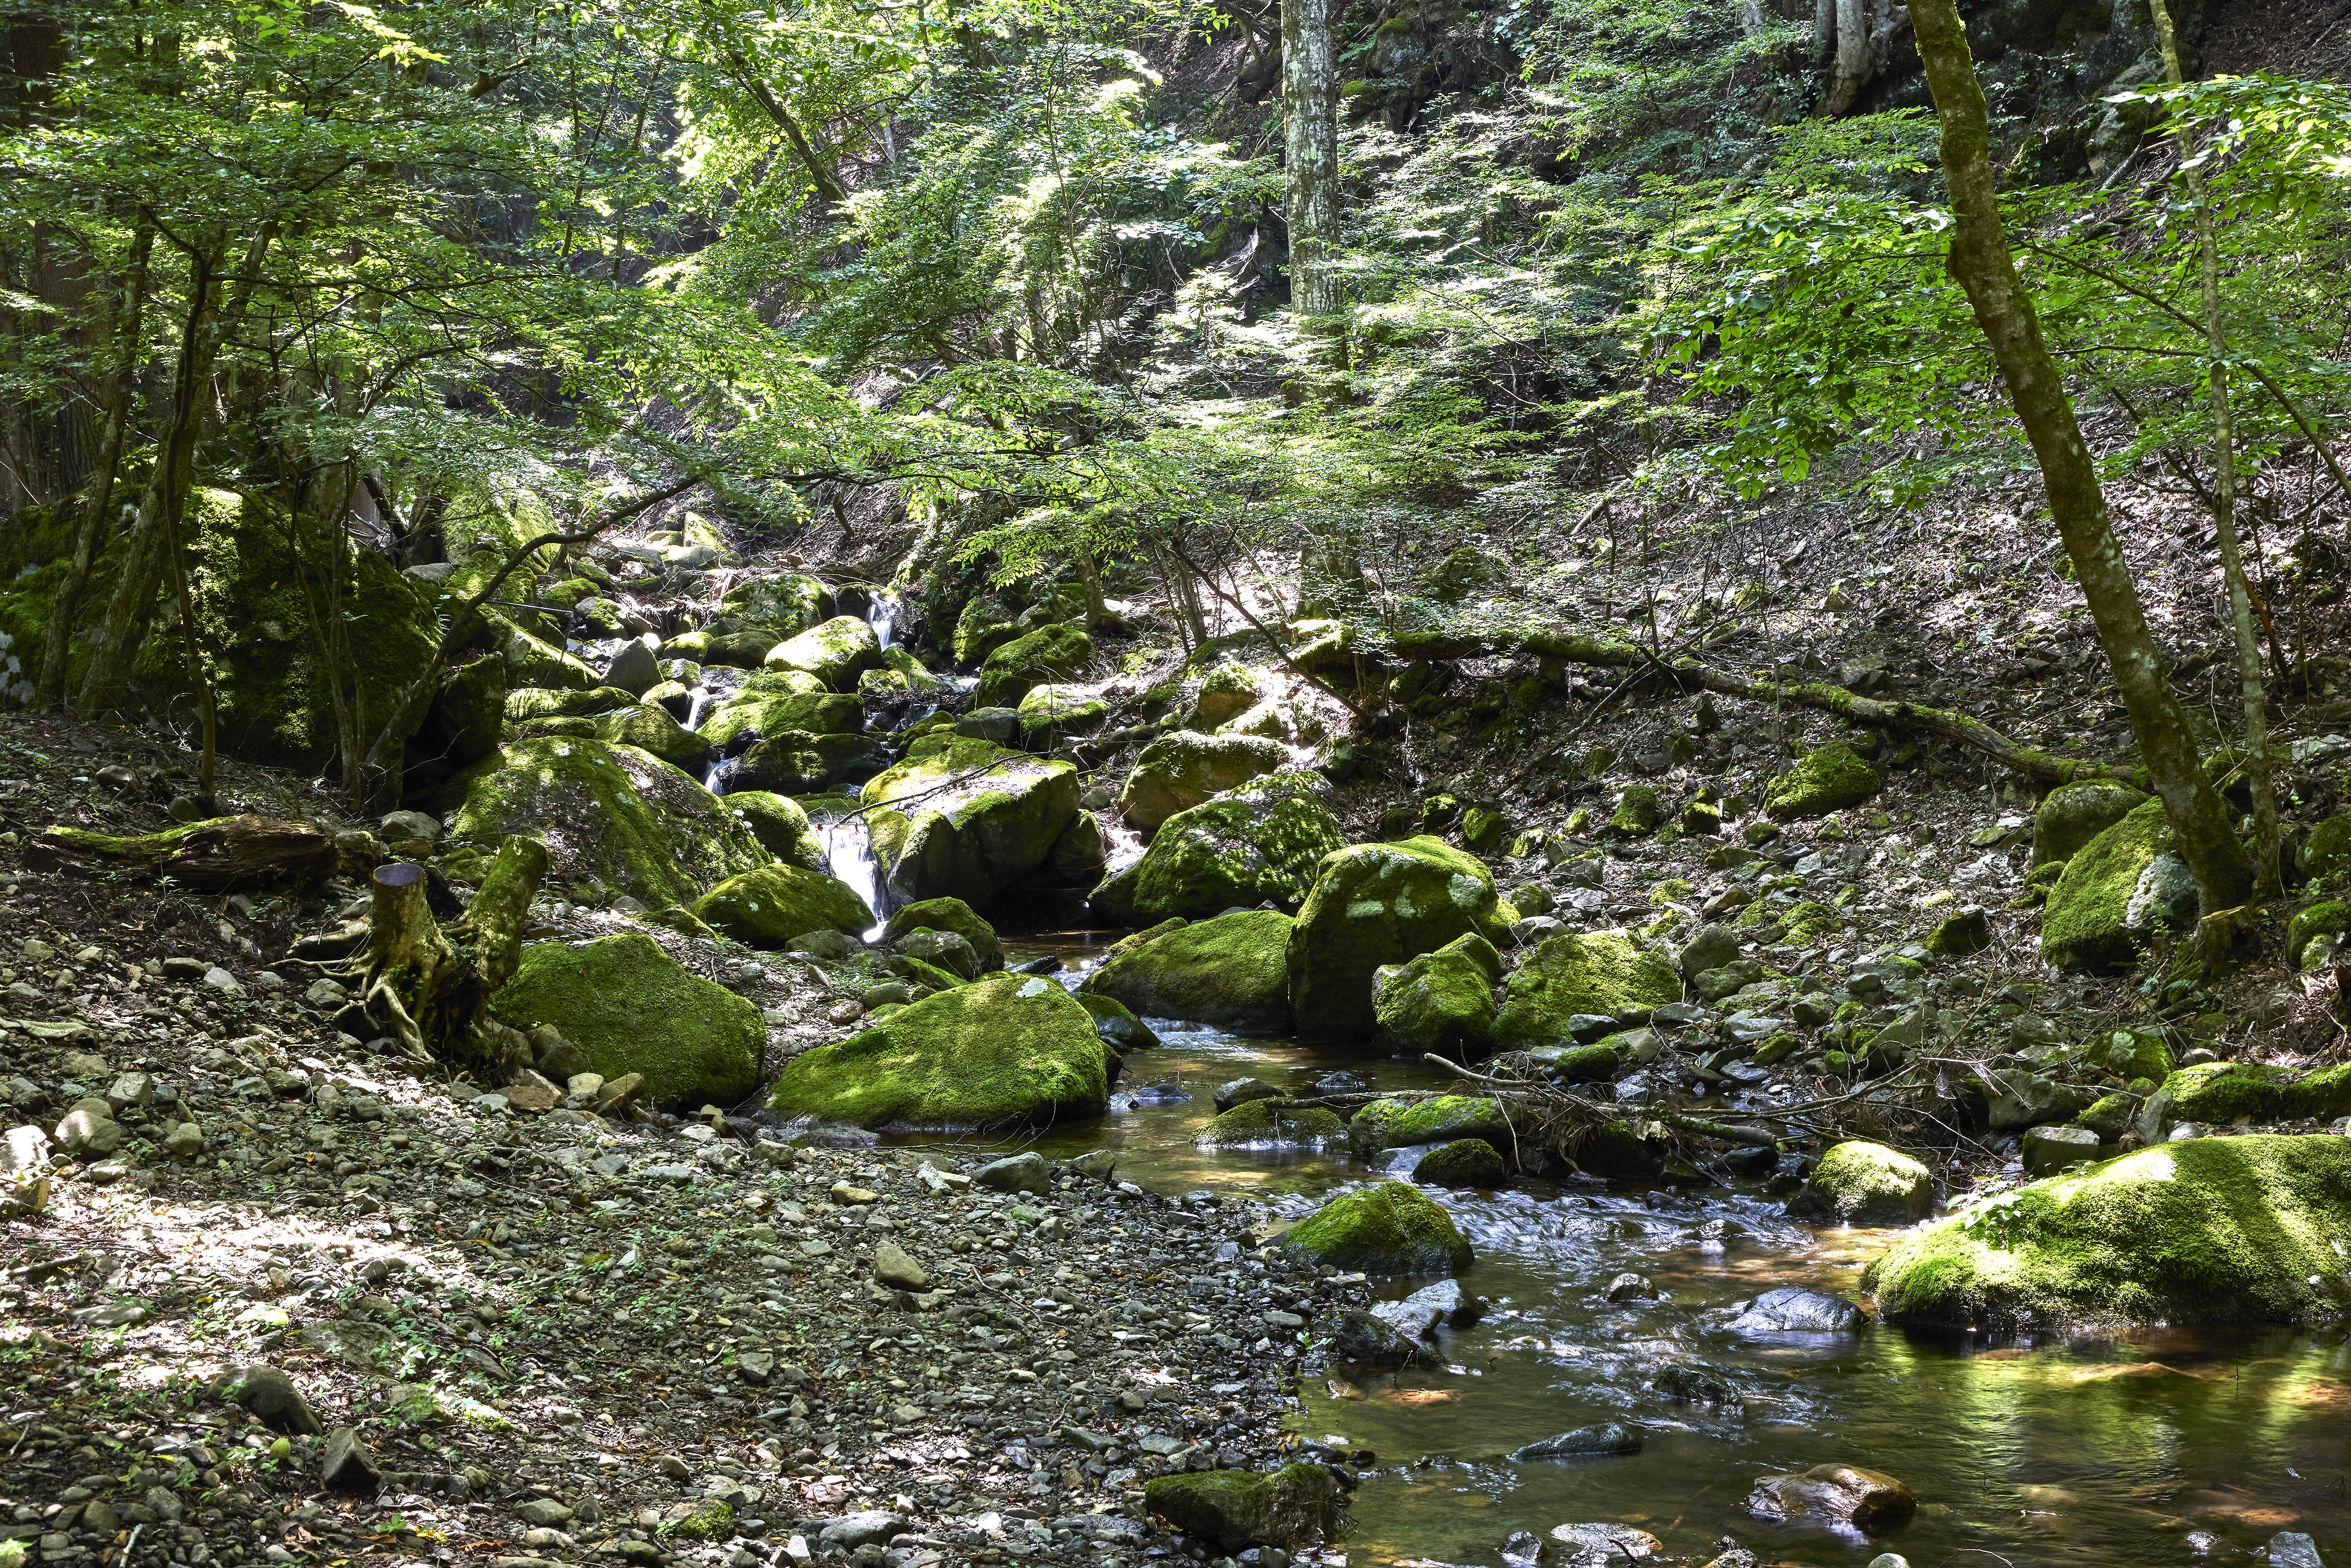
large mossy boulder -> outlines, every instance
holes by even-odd
[[[1089,734],[1101,727],[1110,712],[1107,703],[1081,687],[1050,683],[1032,686],[1020,699],[1016,711],[1024,744],[1042,747],[1057,736]]]
[[[756,1090],[761,1078],[767,1031],[759,1009],[749,1000],[679,966],[652,937],[639,932],[625,932],[578,946],[554,941],[525,947],[515,976],[492,998],[493,1012],[509,1026],[523,1029],[549,1023],[587,1057],[593,1070],[610,1081],[635,1071],[644,1077],[646,1098],[654,1105],[694,1110],[707,1103],[732,1107]]]
[[[973,701],[977,707],[1018,707],[1033,686],[1071,679],[1094,657],[1094,644],[1081,622],[1045,625],[997,647],[982,663]]]
[[[2058,787],[2044,797],[2035,813],[2032,859],[2036,866],[2069,862],[2099,835],[2149,801],[2147,794],[2112,779],[2095,779]]]
[[[814,677],[831,692],[854,692],[858,676],[867,670],[884,667],[879,640],[871,624],[854,616],[836,616],[778,643],[764,655],[761,667],[768,672],[797,671]]]
[[[2289,965],[2304,968],[2316,968],[2319,963],[2311,957],[2325,938],[2337,951],[2347,936],[2351,936],[2351,899],[2336,898],[2312,903],[2297,909],[2289,920],[2285,939],[2285,956]]]
[[[1012,1129],[1099,1114],[1105,1109],[1113,1058],[1086,1009],[1053,979],[1003,974],[934,993],[845,1041],[814,1048],[785,1065],[769,1103],[781,1114],[883,1130],[973,1132]]]
[[[789,795],[809,795],[864,783],[884,768],[888,758],[882,737],[860,733],[820,734],[787,729],[766,737],[740,754],[726,779],[727,789],[745,788]]]
[[[710,752],[709,743],[697,734],[684,727],[666,710],[658,706],[639,702],[626,708],[609,711],[593,717],[595,737],[611,746],[632,746],[681,767],[698,763]]]
[[[943,737],[873,779],[863,787],[872,848],[892,900],[907,904],[950,896],[983,912],[1020,877],[1042,865],[1078,812],[1079,775],[1072,764],[1032,758],[976,737]]]
[[[1174,918],[1199,918],[1268,903],[1292,912],[1305,900],[1321,861],[1344,844],[1343,831],[1321,799],[1328,787],[1314,775],[1284,771],[1168,818],[1139,861],[1095,890],[1093,904],[1138,924]]]
[[[722,595],[713,614],[697,629],[666,641],[661,648],[662,656],[687,658],[697,664],[757,669],[768,650],[833,616],[834,596],[820,580],[803,574],[787,573],[753,578],[737,583]]]
[[[730,791],[721,798],[725,809],[746,825],[759,843],[779,862],[820,873],[829,871],[829,858],[823,841],[798,801],[773,792],[746,789]]]
[[[1896,1226],[1915,1223],[1931,1214],[1934,1199],[1932,1174],[1920,1161],[1879,1144],[1856,1140],[1836,1145],[1825,1154],[1808,1181],[1788,1206],[1790,1214],[1855,1226]]]
[[[1998,1333],[2054,1332],[2126,1323],[2287,1323],[2337,1320],[2351,1314],[2351,1266],[2335,1244],[2351,1223],[2351,1139],[2325,1135],[2248,1135],[2172,1142],[2072,1170],[1963,1208],[1906,1238],[1871,1264],[1862,1278],[1886,1322]]]
[[[872,910],[855,890],[826,873],[780,863],[758,868],[722,882],[693,904],[692,913],[715,931],[758,948],[782,950],[795,938],[818,930],[837,930],[854,938],[876,924]]]
[[[1493,945],[1483,936],[1470,933],[1439,949],[1378,970],[1374,977],[1374,1045],[1392,1052],[1416,1056],[1431,1052],[1466,1062],[1491,1053],[1497,1009],[1493,989],[1501,979],[1502,961]]]
[[[475,658],[445,673],[423,724],[406,749],[412,780],[422,765],[440,765],[445,775],[479,760],[496,749],[502,736],[507,687],[504,661],[495,655]]]
[[[1215,1469],[1155,1477],[1144,1483],[1144,1505],[1179,1531],[1215,1542],[1230,1552],[1262,1544],[1288,1549],[1317,1545],[1338,1534],[1342,1500],[1341,1487],[1325,1466],[1301,1461],[1267,1474],[1238,1469]]]
[[[1311,1041],[1367,1042],[1377,1026],[1372,983],[1378,969],[1437,949],[1463,936],[1477,935],[1493,942],[1506,936],[1511,924],[1488,869],[1476,857],[1425,835],[1395,842],[1351,845],[1326,857],[1291,931],[1288,958],[1291,1006],[1301,1037]]]
[[[2351,890],[2351,810],[2344,810],[2324,820],[2312,831],[2303,853],[2304,868],[2314,884],[2325,888]]]
[[[1472,1262],[1473,1249],[1444,1208],[1411,1184],[1387,1181],[1336,1197],[1284,1233],[1275,1244],[1293,1260],[1310,1266],[1385,1275],[1458,1275]]]
[[[567,882],[592,878],[654,906],[691,903],[717,882],[766,864],[774,858],[743,821],[727,810],[719,799],[678,768],[634,747],[580,738],[542,737],[519,740],[452,779],[440,794],[440,810],[455,839],[491,845],[516,832],[543,840],[549,846],[551,875]]]
[[[1439,1095],[1423,1100],[1376,1100],[1360,1108],[1349,1123],[1350,1141],[1358,1154],[1366,1157],[1389,1148],[1447,1144],[1472,1137],[1489,1143],[1507,1160],[1515,1160],[1521,1141],[1502,1105],[1489,1098],[1475,1095]]]
[[[509,688],[529,687],[586,689],[601,685],[600,677],[585,662],[496,612],[483,611],[484,629],[473,645],[493,648],[505,667]],[[454,578],[443,586],[451,589]]]
[[[2142,880],[2159,857],[2172,851],[2175,838],[2159,800],[2150,799],[2095,836],[2069,859],[2044,907],[2039,949],[2043,958],[2060,969],[2074,972],[2105,972],[2130,967],[2140,952],[2140,935],[2131,927],[2131,904]]]
[[[2351,1062],[2320,1069],[2304,1074],[2272,1064],[2213,1061],[2179,1069],[2162,1080],[2161,1090],[2168,1095],[2167,1111],[2170,1120],[2227,1125],[2241,1119],[2262,1124],[2309,1119],[2327,1119],[2351,1113]]]
[[[863,700],[854,695],[828,692],[819,678],[801,670],[762,670],[755,673],[734,693],[704,717],[697,732],[710,744],[724,745],[747,731],[767,737],[792,730],[818,734],[853,734],[865,728]]]
[[[959,898],[945,897],[904,904],[891,915],[881,937],[886,945],[914,930],[942,931],[962,936],[973,949],[983,973],[999,970],[1005,966],[1001,943],[992,925]]]
[[[1818,817],[1862,804],[1882,789],[1881,776],[1846,743],[1841,740],[1828,742],[1808,753],[1787,772],[1773,779],[1766,789],[1766,810],[1775,820],[1789,821]]]
[[[1178,813],[1288,765],[1290,750],[1274,740],[1243,735],[1215,736],[1179,730],[1152,742],[1137,758],[1118,798],[1118,811],[1134,827],[1148,833]]]
[[[1605,931],[1550,936],[1538,944],[1509,977],[1492,1035],[1497,1051],[1520,1051],[1571,1043],[1575,1037],[1570,1020],[1578,1015],[1616,1016],[1666,1005],[1680,998],[1682,983],[1667,959],[1640,947],[1624,932]]]
[[[1312,1107],[1299,1109],[1280,1108],[1273,1099],[1259,1099],[1238,1103],[1215,1116],[1193,1141],[1201,1148],[1315,1149],[1343,1146],[1347,1140],[1345,1124],[1330,1110]]]
[[[1245,910],[1195,923],[1174,922],[1124,944],[1082,981],[1082,988],[1113,998],[1142,1016],[1199,1023],[1244,1033],[1275,1035],[1289,1033],[1292,1023],[1287,951],[1291,934],[1291,917],[1276,912]]]

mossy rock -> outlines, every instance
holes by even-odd
[[[2150,800],[2147,794],[2110,779],[2095,779],[2058,787],[2044,797],[2035,813],[2032,856],[2035,866],[2062,863],[2070,860],[2095,839]]]
[[[1845,924],[1844,914],[1831,904],[1815,900],[1805,900],[1792,906],[1780,915],[1782,940],[1799,945],[1808,944],[1843,929]]]
[[[1066,989],[1048,977],[1000,974],[928,996],[847,1040],[810,1050],[785,1065],[769,1102],[783,1115],[849,1124],[876,1130],[985,1131],[1027,1127],[1099,1114],[1105,1109],[1113,1054],[1099,1036],[1092,1017]]]
[[[1288,749],[1277,742],[1255,737],[1207,735],[1189,730],[1174,732],[1149,744],[1137,758],[1119,794],[1118,810],[1129,822],[1148,833],[1179,812],[1199,805],[1215,796],[1283,768],[1290,760]]]
[[[1496,1188],[1507,1182],[1509,1170],[1501,1155],[1485,1140],[1470,1138],[1443,1145],[1426,1153],[1413,1169],[1412,1178],[1417,1185],[1455,1188]]]
[[[1862,1278],[1886,1322],[1997,1333],[2055,1332],[2126,1323],[2287,1323],[2338,1320],[2351,1312],[2351,1267],[2335,1247],[2351,1207],[2351,1139],[2331,1136],[2250,1135],[2167,1143],[2058,1175],[1965,1208],[1903,1239],[1872,1263]]]
[[[1465,847],[1482,853],[1490,852],[1499,845],[1508,830],[1507,821],[1500,813],[1482,807],[1471,806],[1462,812],[1460,827],[1461,839]]]
[[[312,626],[327,614],[316,566],[297,560],[279,526],[259,504],[248,505],[228,491],[198,489],[190,496],[191,517],[183,521],[203,659],[216,709],[218,746],[222,754],[260,764],[314,771],[327,765],[339,750],[334,695]],[[340,586],[348,661],[341,673],[346,698],[356,696],[355,727],[369,743],[393,716],[402,697],[431,666],[441,643],[435,596],[382,556],[363,549],[350,554]],[[163,633],[159,623],[132,661],[132,687],[158,710],[192,692],[183,638],[175,630]],[[421,713],[395,740],[407,741]],[[36,661],[41,647],[27,643]]]
[[[2341,939],[2351,933],[2351,899],[2329,899],[2303,906],[2290,918],[2285,937],[2285,949],[2288,965],[2301,967],[2306,955],[2322,936]]]
[[[704,630],[716,634],[739,636],[760,645],[761,652],[835,617],[835,596],[822,581],[803,573],[787,572],[750,578],[735,583],[721,597]]]
[[[1465,1138],[1479,1138],[1489,1144],[1507,1159],[1514,1158],[1520,1142],[1503,1106],[1488,1097],[1472,1095],[1441,1095],[1420,1101],[1374,1100],[1358,1110],[1349,1124],[1350,1142],[1358,1154],[1366,1157],[1389,1148],[1449,1143]]]
[[[1623,789],[1607,823],[1610,831],[1622,837],[1644,836],[1655,831],[1662,820],[1663,810],[1658,791],[1649,786],[1634,785]]]
[[[696,763],[709,753],[710,744],[696,733],[684,728],[664,708],[641,701],[625,709],[604,712],[592,718],[597,737],[611,746],[632,746],[675,764]]]
[[[1283,772],[1258,780],[1248,788],[1176,813],[1162,824],[1142,859],[1121,873],[1113,894],[1124,919],[1144,924],[1173,917],[1203,918],[1226,910],[1270,903],[1293,912],[1306,897],[1320,862],[1344,843],[1342,828],[1320,798],[1326,789],[1313,775]],[[1102,906],[1106,894],[1098,889],[1093,900]]]
[[[959,614],[951,641],[951,653],[956,664],[967,667],[976,666],[994,650],[1019,636],[1017,607],[998,595],[982,594],[967,600]]]
[[[1193,731],[1210,732],[1249,712],[1259,701],[1256,675],[1245,667],[1228,664],[1217,666],[1203,678],[1185,726]]]
[[[2336,813],[2318,824],[2312,831],[2304,852],[2304,868],[2314,885],[2351,890],[2351,810]]]
[[[779,951],[798,937],[820,929],[834,929],[857,937],[876,923],[870,908],[859,893],[828,873],[795,865],[772,864],[733,877],[718,884],[693,905],[693,913],[713,929],[754,947]]]
[[[1031,688],[1045,683],[1068,680],[1077,674],[1094,656],[1094,644],[1081,622],[1045,625],[997,647],[983,660],[973,700],[975,706],[1017,706]]]
[[[1531,1048],[1528,1052],[1555,1082],[1573,1083],[1604,1082],[1613,1080],[1626,1060],[1626,1051],[1612,1041],[1622,1037],[1611,1037],[1588,1045],[1549,1045]]]
[[[1497,1051],[1518,1051],[1570,1043],[1573,1038],[1569,1020],[1577,1014],[1615,1016],[1623,1012],[1659,1007],[1681,999],[1681,981],[1667,959],[1643,949],[1619,931],[1551,936],[1537,945],[1505,982],[1505,993],[1494,1027],[1494,1044]]]
[[[1855,1140],[1831,1147],[1788,1208],[1792,1215],[1828,1219],[1843,1225],[1893,1226],[1913,1224],[1931,1214],[1934,1199],[1932,1174],[1926,1166],[1910,1156],[1879,1144]]]
[[[2162,1088],[2170,1094],[2169,1115],[2176,1121],[2226,1124],[2248,1118],[2257,1124],[2351,1114],[2351,1064],[2323,1068],[2304,1076],[2273,1065],[2246,1062],[2212,1061],[2179,1069],[2162,1081]]]
[[[625,712],[643,706],[639,696],[621,687],[600,685],[588,688],[525,688],[507,691],[504,702],[504,718],[517,724],[553,717],[597,717],[607,714]]]
[[[1035,685],[1019,700],[1017,710],[1023,738],[1030,744],[1040,744],[1054,735],[1087,735],[1101,727],[1109,714],[1108,704],[1080,688],[1054,684]]]
[[[1671,1146],[1663,1130],[1655,1124],[1613,1121],[1586,1126],[1566,1152],[1578,1169],[1591,1176],[1610,1179],[1652,1181],[1664,1172]]]
[[[1245,910],[1195,923],[1169,922],[1144,935],[1147,940],[1120,947],[1085,978],[1081,988],[1113,998],[1144,1017],[1174,1019],[1256,1035],[1289,1034],[1292,1020],[1287,954],[1292,929],[1291,917],[1276,912]]]
[[[1376,974],[1374,1044],[1391,1052],[1416,1057],[1431,1052],[1466,1062],[1491,1053],[1497,1009],[1493,993],[1503,969],[1499,954],[1485,937],[1470,933],[1432,953],[1418,955],[1401,965],[1383,967]]]
[[[746,824],[700,784],[673,766],[640,750],[590,738],[522,739],[453,778],[439,794],[439,809],[455,838],[488,845],[516,832],[539,838],[549,846],[551,873],[566,882],[592,877],[652,905],[689,904],[712,884],[770,862],[774,858]]]
[[[709,1498],[695,1501],[681,1517],[665,1521],[659,1527],[659,1533],[673,1538],[705,1542],[724,1542],[737,1534],[736,1514],[730,1504],[720,1499]]]
[[[1122,1057],[1137,1051],[1151,1049],[1163,1043],[1157,1035],[1135,1014],[1118,1000],[1095,992],[1078,992],[1075,998],[1092,1018],[1099,1036]]]
[[[1511,925],[1488,868],[1473,856],[1423,835],[1397,842],[1353,845],[1326,856],[1290,935],[1288,960],[1291,1005],[1302,1038],[1313,1041],[1367,1041],[1377,1026],[1372,983],[1378,969],[1437,949],[1468,934],[1498,941]]]
[[[763,671],[798,671],[817,678],[829,691],[853,692],[857,678],[865,670],[883,667],[882,652],[877,635],[867,622],[854,616],[837,616],[777,643],[761,658]]]
[[[412,768],[420,764],[437,764],[453,772],[494,753],[501,741],[507,690],[504,661],[493,655],[474,659],[444,674],[424,722],[407,747],[407,761]]]
[[[587,1057],[593,1070],[610,1081],[633,1071],[644,1075],[647,1100],[659,1106],[734,1105],[756,1090],[761,1078],[767,1030],[759,1010],[751,1001],[679,966],[649,935],[627,931],[576,946],[555,941],[525,947],[515,976],[492,998],[492,1009],[508,1025],[524,1030],[549,1023]]]
[[[1145,1506],[1180,1531],[1211,1540],[1233,1552],[1259,1543],[1290,1549],[1317,1544],[1338,1534],[1342,1499],[1338,1483],[1324,1466],[1300,1461],[1266,1475],[1239,1469],[1206,1470],[1157,1477],[1144,1482]]]
[[[485,642],[495,648],[504,664],[508,687],[590,689],[601,684],[597,673],[580,659],[498,612],[483,611],[486,631],[476,645]],[[450,582],[443,586],[455,592]]]
[[[1944,956],[1967,956],[1991,946],[1992,935],[1987,912],[1979,906],[1968,906],[1947,916],[1929,932],[1923,944],[1929,953]]]
[[[882,737],[860,733],[820,734],[788,729],[765,737],[741,754],[726,779],[730,788],[739,787],[798,796],[865,783],[883,769],[887,757]]]
[[[1242,1103],[1215,1116],[1194,1140],[1202,1148],[1290,1148],[1321,1149],[1343,1146],[1347,1141],[1346,1125],[1336,1113],[1323,1108],[1276,1109],[1274,1100],[1263,1099]]]
[[[1081,781],[1071,763],[1040,759],[975,738],[939,734],[936,743],[873,778],[863,789],[872,843],[892,900],[911,904],[948,896],[984,911],[1021,877],[1042,864],[1077,813]]]
[[[2092,1065],[2102,1068],[2127,1082],[2143,1078],[2160,1084],[2176,1070],[2172,1053],[2162,1037],[2151,1030],[2116,1030],[2091,1042],[2084,1056]]]
[[[1385,1182],[1336,1197],[1284,1233],[1275,1244],[1298,1264],[1384,1275],[1457,1275],[1467,1270],[1473,1259],[1472,1248],[1443,1208],[1413,1186],[1398,1182]]]
[[[829,872],[829,858],[821,839],[801,806],[794,800],[774,792],[745,789],[734,790],[720,798],[726,810],[744,823],[761,845],[779,862],[815,872]]]
[[[1772,779],[1766,790],[1766,809],[1769,815],[1782,821],[1818,817],[1862,804],[1882,789],[1882,777],[1844,740],[1827,742],[1806,755],[1791,770]]]
[[[984,973],[1002,969],[1004,963],[1002,946],[992,925],[959,898],[943,897],[904,904],[891,915],[881,938],[886,946],[913,930],[923,929],[948,932],[963,936],[975,951]]]
[[[2112,1144],[2119,1141],[2123,1134],[2133,1127],[2140,1113],[2144,1102],[2139,1094],[2125,1092],[2105,1095],[2076,1115],[2075,1124],[2095,1133],[2103,1143]]]
[[[2127,925],[2127,910],[2142,875],[2157,857],[2174,849],[2174,836],[2159,800],[2150,800],[2100,833],[2069,859],[2044,908],[2040,942],[2041,956],[2058,968],[2071,972],[2101,972],[2128,967],[2138,957],[2139,940]]]
[[[747,731],[768,737],[791,730],[815,734],[853,734],[865,728],[864,705],[858,696],[827,692],[819,678],[802,670],[761,670],[752,674],[732,695],[704,716],[697,732],[710,744],[724,745]]]

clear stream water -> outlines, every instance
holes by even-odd
[[[1784,1283],[1852,1294],[1861,1269],[1894,1233],[1800,1224],[1761,1193],[1527,1181],[1499,1192],[1437,1192],[1476,1246],[1477,1261],[1461,1284],[1491,1304],[1484,1322],[1444,1338],[1445,1366],[1354,1379],[1309,1378],[1293,1429],[1305,1439],[1342,1438],[1377,1456],[1352,1504],[1347,1547],[1352,1563],[1501,1564],[1506,1538],[1576,1521],[1633,1525],[1659,1538],[1668,1558],[1701,1563],[1729,1535],[1766,1563],[1861,1567],[1882,1551],[1900,1552],[1917,1568],[2264,1562],[2273,1532],[2303,1530],[2337,1562],[2351,1550],[2351,1351],[2342,1333],[2140,1331],[2115,1338],[2003,1347],[1869,1326],[1857,1334],[1741,1340],[1720,1330],[1719,1310]],[[1437,1087],[1430,1071],[1353,1052],[1161,1023],[1162,1049],[1129,1059],[1120,1091],[1171,1083],[1194,1098],[1113,1112],[1099,1124],[1061,1129],[1034,1146],[1060,1158],[1101,1146],[1120,1154],[1120,1175],[1168,1193],[1205,1188],[1283,1202],[1301,1213],[1330,1190],[1382,1177],[1343,1154],[1207,1153],[1193,1146],[1217,1082],[1247,1074],[1301,1089],[1332,1071],[1353,1071],[1375,1088]],[[1741,1506],[1754,1478],[1834,1460],[1896,1475],[1923,1503],[1913,1523],[1875,1540],[1818,1525],[1771,1523]],[[1518,1465],[1501,1457],[1518,1445],[1602,1419],[1632,1423],[1646,1436],[1636,1456]],[[1667,1362],[1702,1362],[1744,1392],[1738,1415],[1665,1402],[1647,1385]],[[1649,1277],[1668,1300],[1610,1304],[1607,1282],[1626,1270]],[[1082,946],[1014,942],[1009,962],[1055,952],[1076,975],[1092,961]]]

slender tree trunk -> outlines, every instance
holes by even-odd
[[[2271,898],[2282,892],[2277,807],[2271,772],[2266,691],[2260,642],[2235,517],[2236,494],[2232,413],[2227,362],[2228,344],[2222,318],[2217,242],[2210,203],[2189,132],[2183,126],[2177,138],[2191,203],[2199,250],[2203,327],[2210,360],[2210,379],[2214,408],[2214,518],[2233,624],[2243,706],[2246,758],[2244,767],[2252,797],[2254,830],[2254,889],[2257,898]],[[2175,26],[2165,0],[2150,5],[2170,83],[2182,84],[2183,71]]]
[[[190,306],[183,333],[169,427],[158,465],[171,479],[162,494],[161,505],[162,547],[172,573],[189,676],[197,695],[201,731],[200,769],[196,798],[207,811],[214,808],[216,765],[216,713],[212,688],[201,654],[194,598],[187,569],[182,525],[188,486],[177,482],[177,475],[193,469],[193,448],[199,414],[196,405],[204,389],[204,380],[195,372],[204,334],[205,302],[212,293],[214,256],[198,252],[191,256]]]
[[[1340,293],[1329,249],[1337,227],[1336,67],[1330,28],[1329,0],[1282,0],[1281,12],[1285,171],[1285,215],[1289,236],[1292,303],[1300,315],[1328,316],[1341,308]]]
[[[1766,29],[1767,25],[1761,0],[1740,0],[1739,7],[1740,23],[1743,35],[1749,37],[1760,37]]]
[[[1997,203],[1985,101],[1954,0],[1912,0],[1910,14],[1941,125],[1941,155],[1956,218],[1946,267],[1969,296],[2043,476],[2045,493],[2130,717],[2139,749],[2208,914],[2237,906],[2252,886],[2252,871],[2220,799],[2199,768],[2184,711],[2168,684],[2165,664],[2147,623],[2144,608],[2115,535],[2098,477],[2056,365],[2043,337],[2034,303],[2016,270]]]
[[[1830,78],[1816,112],[1823,117],[1836,117],[1849,111],[1873,74],[1868,0],[1823,0],[1823,13],[1834,3],[1834,53]]]

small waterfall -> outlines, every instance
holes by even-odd
[[[1135,863],[1144,853],[1145,846],[1139,834],[1114,810],[1098,810],[1094,814],[1104,837],[1106,854],[1106,874],[1113,874]]]
[[[689,706],[687,714],[683,722],[683,727],[690,731],[697,730],[703,716],[708,705],[711,694],[706,686],[696,686],[689,695]]]
[[[881,647],[886,650],[894,644],[898,608],[894,602],[884,595],[877,593],[872,595],[864,612],[864,618],[874,632]]]
[[[876,915],[876,924],[862,935],[867,941],[877,939],[886,923],[887,907],[877,862],[872,852],[869,831],[862,817],[851,816],[823,824],[820,830],[831,873],[861,894]]]

